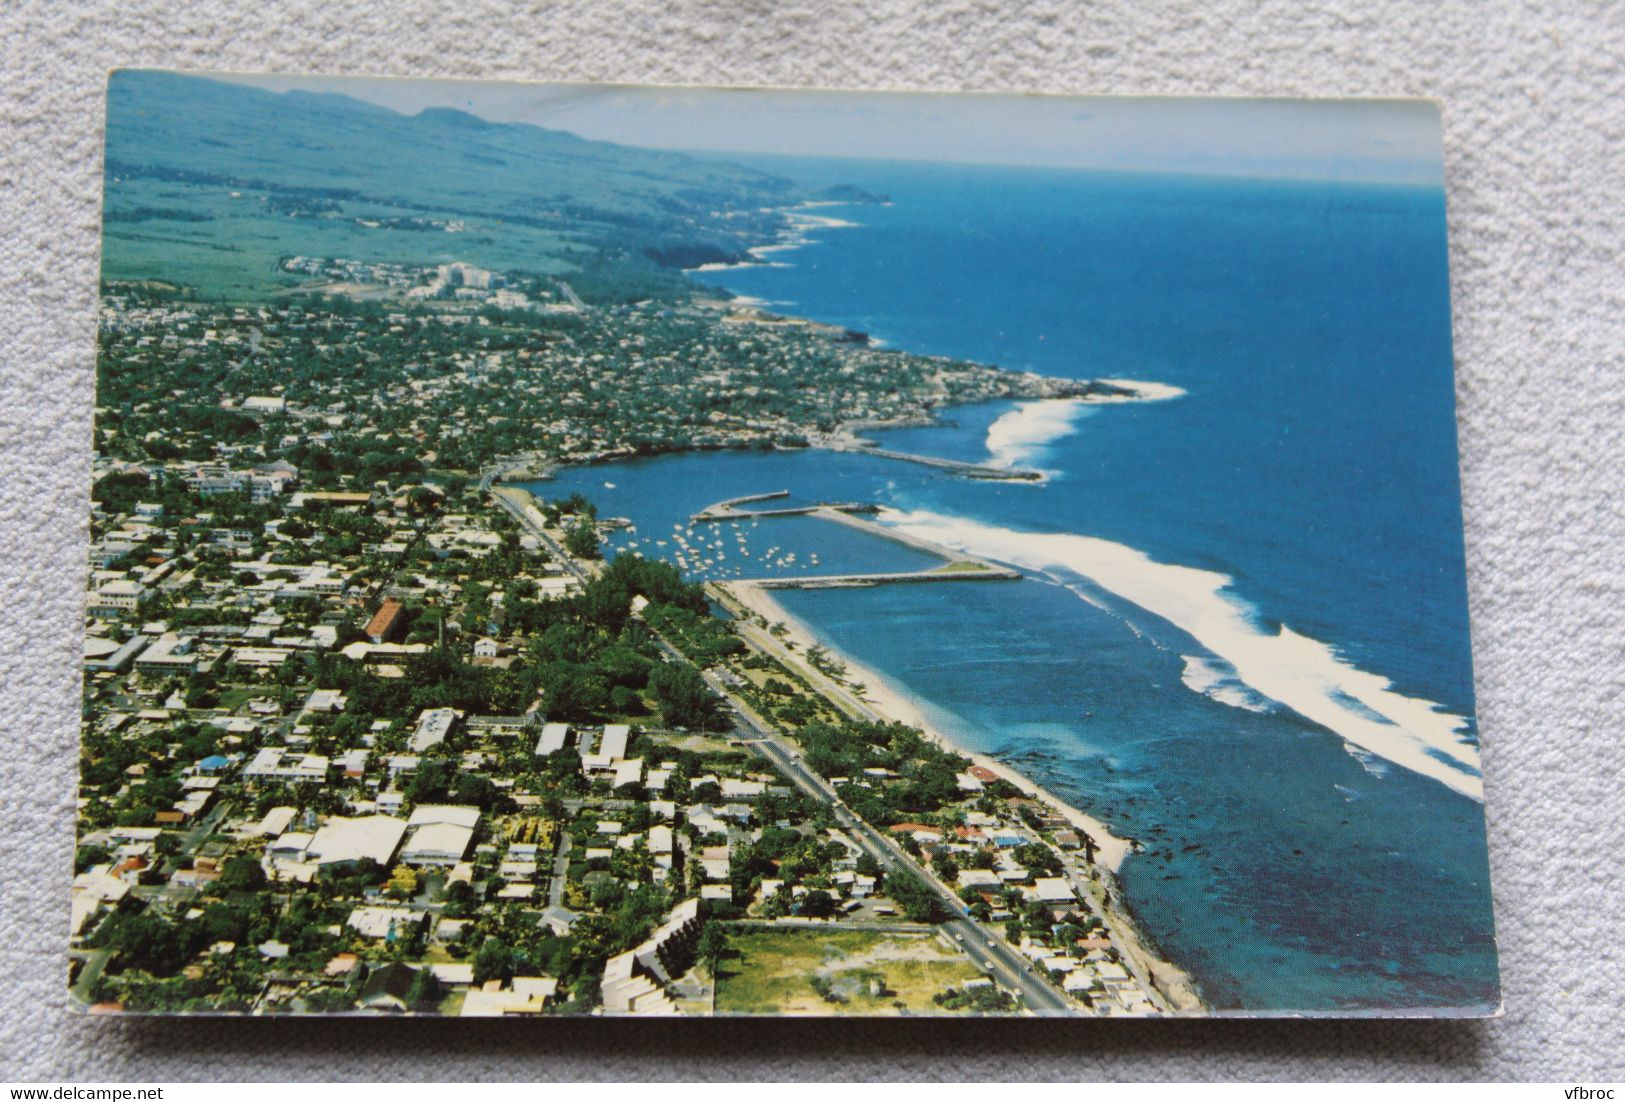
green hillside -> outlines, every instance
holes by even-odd
[[[193,76],[134,70],[116,72],[109,81],[104,210],[104,280],[155,279],[190,285],[208,297],[258,298],[297,282],[277,264],[295,255],[428,264],[456,259],[499,270],[579,274],[584,294],[614,298],[619,287],[643,292],[676,282],[664,267],[735,256],[778,229],[779,215],[762,211],[800,198],[791,182],[741,167],[672,153],[619,146],[529,125],[488,122],[459,111],[434,108],[409,117],[344,95],[267,91]]]

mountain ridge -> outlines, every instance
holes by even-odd
[[[451,254],[491,268],[553,274],[579,269],[585,256],[638,269],[665,255],[739,255],[783,230],[782,208],[809,197],[789,180],[757,170],[682,153],[619,145],[527,123],[494,122],[454,107],[430,107],[411,115],[336,92],[275,92],[197,75],[148,70],[118,70],[108,80],[104,204],[104,279],[161,278],[231,297],[255,297],[287,287],[276,266],[287,255],[312,255],[407,263],[426,262]],[[397,228],[402,220],[470,223],[452,242]],[[129,229],[130,211],[141,211],[142,232]]]

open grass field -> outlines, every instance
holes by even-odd
[[[936,568],[935,573],[942,573],[984,572],[988,569],[983,563],[961,560],[957,560]]]
[[[716,1013],[746,1015],[937,1014],[945,1012],[931,1001],[937,993],[983,975],[965,955],[949,947],[936,934],[852,929],[779,927],[737,929],[730,934],[730,955],[721,962],[717,984]]]
[[[226,688],[219,692],[219,704],[221,708],[234,710],[245,705],[248,701],[257,697],[265,697],[274,696],[274,691],[263,685],[250,685]]]
[[[109,280],[160,280],[193,287],[205,298],[264,302],[310,281],[283,270],[279,262],[293,256],[430,266],[458,259],[495,270],[549,277],[566,273],[586,300],[615,302],[688,283],[644,253],[645,246],[728,256],[783,229],[778,206],[805,198],[789,180],[723,162],[700,161],[683,154],[586,141],[572,134],[523,124],[491,123],[449,108],[404,114],[340,94],[279,93],[182,74],[122,70],[109,79],[102,275]]]
[[[339,213],[299,217],[269,209],[264,193],[236,190],[227,185],[119,180],[116,209],[139,209],[156,213],[137,222],[111,221],[104,227],[103,278],[118,280],[149,278],[195,285],[236,300],[257,301],[318,281],[281,271],[279,261],[296,255],[425,265],[461,259],[502,270],[522,268],[539,274],[560,274],[574,267],[561,259],[571,242],[558,232],[527,226],[500,225],[492,220],[469,220],[464,233],[414,232],[364,223],[394,216],[434,216],[436,212],[350,203]]]

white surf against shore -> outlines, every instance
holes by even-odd
[[[1129,395],[1096,395],[1087,400],[1093,403],[1164,401],[1182,397],[1187,393],[1184,389],[1168,384],[1127,379],[1101,378],[1098,382],[1134,391]]]
[[[1086,536],[1021,532],[936,513],[883,510],[879,519],[909,534],[1031,570],[1067,569],[1182,629],[1229,666],[1243,686],[1336,733],[1349,744],[1440,783],[1474,800],[1483,800],[1478,748],[1461,737],[1468,721],[1429,701],[1399,694],[1387,678],[1355,667],[1328,645],[1281,627],[1277,633],[1259,628],[1245,603],[1224,592],[1232,580],[1224,574],[1157,562],[1131,547]]]
[[[1028,401],[1021,403],[999,417],[988,427],[986,445],[992,465],[1008,468],[1029,465],[1040,456],[1049,445],[1077,431],[1077,422],[1090,411],[1087,405],[1081,398]]]
[[[832,229],[859,228],[861,223],[834,217],[808,214],[801,211],[793,210],[786,213],[786,218],[801,229]]]
[[[1078,431],[1080,421],[1098,405],[1116,402],[1141,401],[1163,401],[1182,396],[1185,392],[1180,388],[1164,384],[1115,379],[1100,381],[1134,390],[1134,395],[1100,395],[1083,398],[1042,399],[1020,403],[996,419],[988,428],[986,445],[992,465],[1009,468],[1032,465],[1050,445]]]

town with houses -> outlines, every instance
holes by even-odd
[[[805,447],[807,427],[923,416],[940,403],[1039,392],[1027,376],[871,348],[861,335],[825,331],[728,304],[587,305],[569,286],[454,263],[422,268],[298,257],[283,263],[332,292],[249,305],[209,304],[153,283],[104,287],[70,983],[78,1002],[96,1012],[701,1015],[811,1013],[1148,1015],[1176,1009],[1124,932],[1094,840],[1039,799],[908,728],[855,713],[823,682],[841,671],[793,659],[713,613],[717,596],[666,564],[602,552],[609,519],[580,497],[551,501],[500,481],[513,470],[691,447]]]

